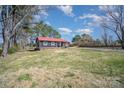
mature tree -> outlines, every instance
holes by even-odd
[[[33,24],[36,26],[33,27],[34,33],[36,36],[36,37],[41,36],[45,36],[45,29],[44,29],[46,26],[42,21],[36,24]]]
[[[52,37],[56,38],[60,38],[61,36],[59,32],[54,29],[52,29],[54,28],[42,22],[41,22],[37,24],[33,27],[33,28],[35,35],[35,37],[42,36]]]
[[[56,38],[61,38],[61,35],[58,31],[54,30],[53,31],[53,37]]]
[[[114,36],[110,35],[109,36],[108,44],[110,45],[114,45],[114,42],[113,37]]]
[[[12,26],[11,21],[12,21],[12,17],[11,13],[12,15],[11,11],[12,7],[10,6],[2,6],[2,8],[1,17],[2,25],[3,29],[2,27],[3,32],[2,30],[3,42],[3,50],[2,55],[3,57],[7,55],[8,48],[10,36],[10,31],[12,31]]]
[[[82,34],[81,37],[82,40],[86,40],[90,41],[94,40],[91,38],[93,37],[88,34]]]
[[[124,6],[119,5],[117,6],[104,6],[104,10],[106,14],[106,20],[104,20],[102,24],[105,28],[109,29],[109,30],[114,32],[118,38],[118,39],[120,42],[123,50],[124,48]]]
[[[106,47],[108,46],[109,36],[106,30],[104,29],[103,33],[101,37],[103,42]]]
[[[92,37],[93,36],[91,36],[88,34],[83,34],[82,33],[81,38],[79,41],[79,46],[93,46],[95,42],[94,41]]]
[[[16,38],[16,36],[19,31],[18,29],[23,28],[22,26],[21,28],[21,25],[25,19],[31,15],[38,14],[36,13],[44,8],[41,9],[41,8],[39,10],[39,6],[19,6],[5,5],[7,6],[2,6],[1,19],[0,21],[2,22],[2,27],[3,27],[2,31],[3,41],[3,50],[2,55],[4,58],[7,54],[10,43],[10,40],[12,40],[12,38]]]
[[[97,38],[95,41],[95,45],[98,46],[102,45],[101,44],[101,40]]]
[[[72,42],[76,42],[80,40],[81,38],[81,36],[79,35],[75,35],[72,40]]]

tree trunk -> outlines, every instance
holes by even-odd
[[[10,39],[10,33],[12,25],[11,27],[12,24],[10,23],[12,22],[9,12],[10,12],[11,6],[3,6],[2,14],[3,24],[4,27],[2,32],[3,40],[2,53],[2,57],[6,57],[8,52],[9,45],[10,41],[9,43]],[[10,17],[10,18],[9,19],[9,17]]]
[[[3,39],[4,41],[3,46],[2,57],[6,57],[8,52],[9,42],[9,35],[8,37],[9,31],[6,31],[9,29],[6,29],[3,33]]]
[[[2,56],[5,57],[7,56],[8,48],[8,42],[9,44],[8,39],[6,39],[3,45],[3,47]]]
[[[123,27],[121,31],[122,33],[122,43],[121,44],[123,50],[124,48],[124,29]]]
[[[15,33],[13,40],[14,38],[14,47],[18,46],[17,45],[17,42],[16,35]]]

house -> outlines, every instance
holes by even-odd
[[[40,48],[49,47],[65,47],[69,46],[69,42],[65,40],[60,38],[56,38],[44,37],[37,37],[36,40],[36,44],[37,48],[42,49]]]

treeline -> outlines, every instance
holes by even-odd
[[[106,40],[105,41],[103,37],[100,41],[100,39],[96,39],[96,40],[92,38],[93,37],[88,34],[83,34],[81,35],[76,35],[73,37],[71,46],[75,46],[84,47],[121,47],[121,45],[118,40],[115,40],[115,41],[110,38],[109,38]]]
[[[1,34],[3,39],[2,50],[1,56],[4,57],[6,57],[8,53],[8,51],[14,48],[18,48],[15,50],[21,49],[25,49],[26,46],[29,45],[33,44],[34,41],[37,36],[44,36],[55,37],[60,38],[61,37],[59,33],[54,29],[50,26],[41,21],[39,22],[35,22],[34,16],[37,15],[41,14],[41,12],[46,11],[48,11],[49,8],[46,6],[38,6],[30,5],[28,6],[24,5],[20,6],[16,5],[3,5],[5,6],[0,6],[0,22],[2,27],[2,31]]]

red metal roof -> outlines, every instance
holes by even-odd
[[[37,37],[37,40],[42,41],[46,41],[59,42],[69,42],[65,40],[60,38],[56,38],[44,37]]]

